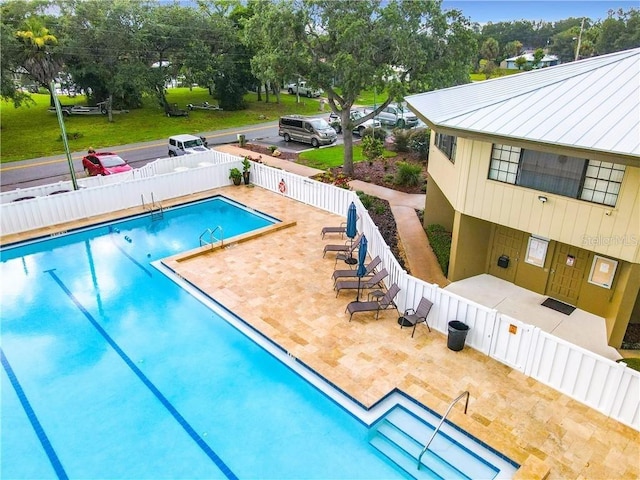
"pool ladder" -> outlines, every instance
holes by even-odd
[[[199,242],[201,247],[204,245],[209,244],[213,246],[214,242],[219,242],[222,247],[224,243],[224,237],[223,228],[219,225],[212,230],[208,228],[201,234],[199,238]],[[220,231],[220,238],[216,238],[216,232]],[[205,237],[208,235],[209,240],[208,243]]]
[[[430,438],[421,452],[418,458],[417,463],[417,468],[419,471],[421,464],[421,460],[423,456],[434,439],[439,431],[446,418],[455,404],[464,397],[466,396],[466,399],[464,412],[466,415],[469,399],[469,391],[465,391],[453,400]]]
[[[163,217],[163,208],[160,202],[156,203],[154,199],[153,192],[151,192],[151,204],[145,204],[144,194],[141,194],[142,206],[145,211],[149,211],[151,216],[151,221],[162,219]]]

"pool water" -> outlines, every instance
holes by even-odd
[[[152,223],[148,216],[2,251],[2,287],[2,478],[400,478],[400,474],[367,445],[367,427],[322,394],[161,273],[153,265],[154,260],[197,245],[200,232],[214,224],[236,234],[272,223],[273,219],[251,214],[221,199],[184,208],[174,219],[170,210],[163,219]],[[184,217],[193,217],[187,222],[200,224],[186,229]]]

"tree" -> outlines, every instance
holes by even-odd
[[[523,56],[519,56],[515,61],[515,65],[517,66],[518,70],[520,70],[524,69],[527,64],[527,61],[525,57]]]
[[[375,116],[392,101],[401,99],[409,92],[423,91],[468,82],[468,73],[477,47],[468,21],[456,11],[440,12],[440,2],[421,0],[402,0],[390,1],[362,0],[357,2],[321,0],[304,0],[296,3],[284,0],[277,3],[264,2],[263,8],[269,19],[277,19],[275,30],[283,33],[281,37],[262,34],[254,22],[248,34],[257,31],[273,57],[272,65],[274,69],[289,61],[287,70],[306,80],[311,86],[323,88],[332,110],[339,115],[345,132]],[[385,97],[378,108],[355,122],[350,119],[350,111],[361,92],[374,89]],[[352,137],[344,134],[344,170],[347,175],[353,175]]]
[[[497,41],[492,38],[487,38],[483,43],[480,49],[481,63],[481,69],[484,74],[486,79],[489,79],[495,71],[497,67],[495,61],[499,54],[499,46]]]
[[[19,88],[25,76],[29,75],[22,65],[25,59],[25,44],[16,36],[16,32],[25,29],[25,18],[38,18],[44,26],[51,22],[51,16],[46,14],[51,2],[47,0],[33,0],[29,2],[10,0],[0,3],[0,44],[1,48],[0,63],[0,95],[3,99],[12,101],[16,108],[22,105],[30,105],[34,103],[28,92],[24,92]]]
[[[145,22],[146,10],[142,8],[139,2],[128,0],[115,0],[109,3],[97,0],[86,1],[66,1],[61,4],[63,32],[65,33],[63,43],[66,70],[71,76],[75,85],[86,92],[91,103],[108,100],[109,121],[113,121],[111,108],[138,108],[142,103],[142,96],[145,91],[145,80],[149,66],[141,54],[143,44],[143,30]]]
[[[53,93],[50,84],[56,77],[60,71],[63,64],[62,60],[57,53],[54,48],[58,43],[57,38],[51,34],[41,18],[35,16],[31,16],[26,18],[23,25],[23,29],[16,32],[15,36],[22,48],[18,55],[20,59],[20,64],[34,80],[49,90],[50,94],[50,105],[54,106]]]
[[[632,9],[626,12],[621,9],[616,12],[610,11],[608,18],[603,21],[600,27],[600,33],[595,46],[598,54],[605,54],[628,49],[635,48],[640,46],[640,10]]]
[[[482,58],[488,61],[495,61],[499,54],[499,46],[498,42],[494,39],[490,37],[483,42],[480,50],[480,54]]]
[[[522,46],[523,46],[521,42],[517,40],[514,40],[506,43],[503,49],[503,53],[505,58],[510,58],[515,57],[520,54],[522,50]]]
[[[532,64],[533,68],[537,68],[540,66],[541,62],[545,55],[545,53],[543,49],[539,48],[535,50],[534,54],[534,58]]]

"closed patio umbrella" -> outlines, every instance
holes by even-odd
[[[359,301],[359,297],[360,289],[361,278],[366,274],[366,258],[367,254],[368,242],[365,235],[362,235],[358,251],[358,267],[356,273],[358,277],[358,282],[357,297],[356,301]]]
[[[357,224],[356,226],[357,218],[357,213],[355,204],[352,201],[348,208],[347,219],[346,231],[346,235],[351,239],[351,248],[353,245],[353,240],[357,233]],[[346,263],[351,265],[357,263],[357,260],[353,258],[351,252],[348,259],[344,259]]]

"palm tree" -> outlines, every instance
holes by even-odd
[[[32,16],[24,20],[25,29],[16,32],[15,35],[18,41],[23,45],[22,58],[22,66],[30,75],[35,80],[49,90],[50,94],[50,105],[54,106],[53,95],[50,84],[57,76],[63,64],[62,61],[51,49],[59,43],[55,36],[50,34],[48,30],[39,18]]]

